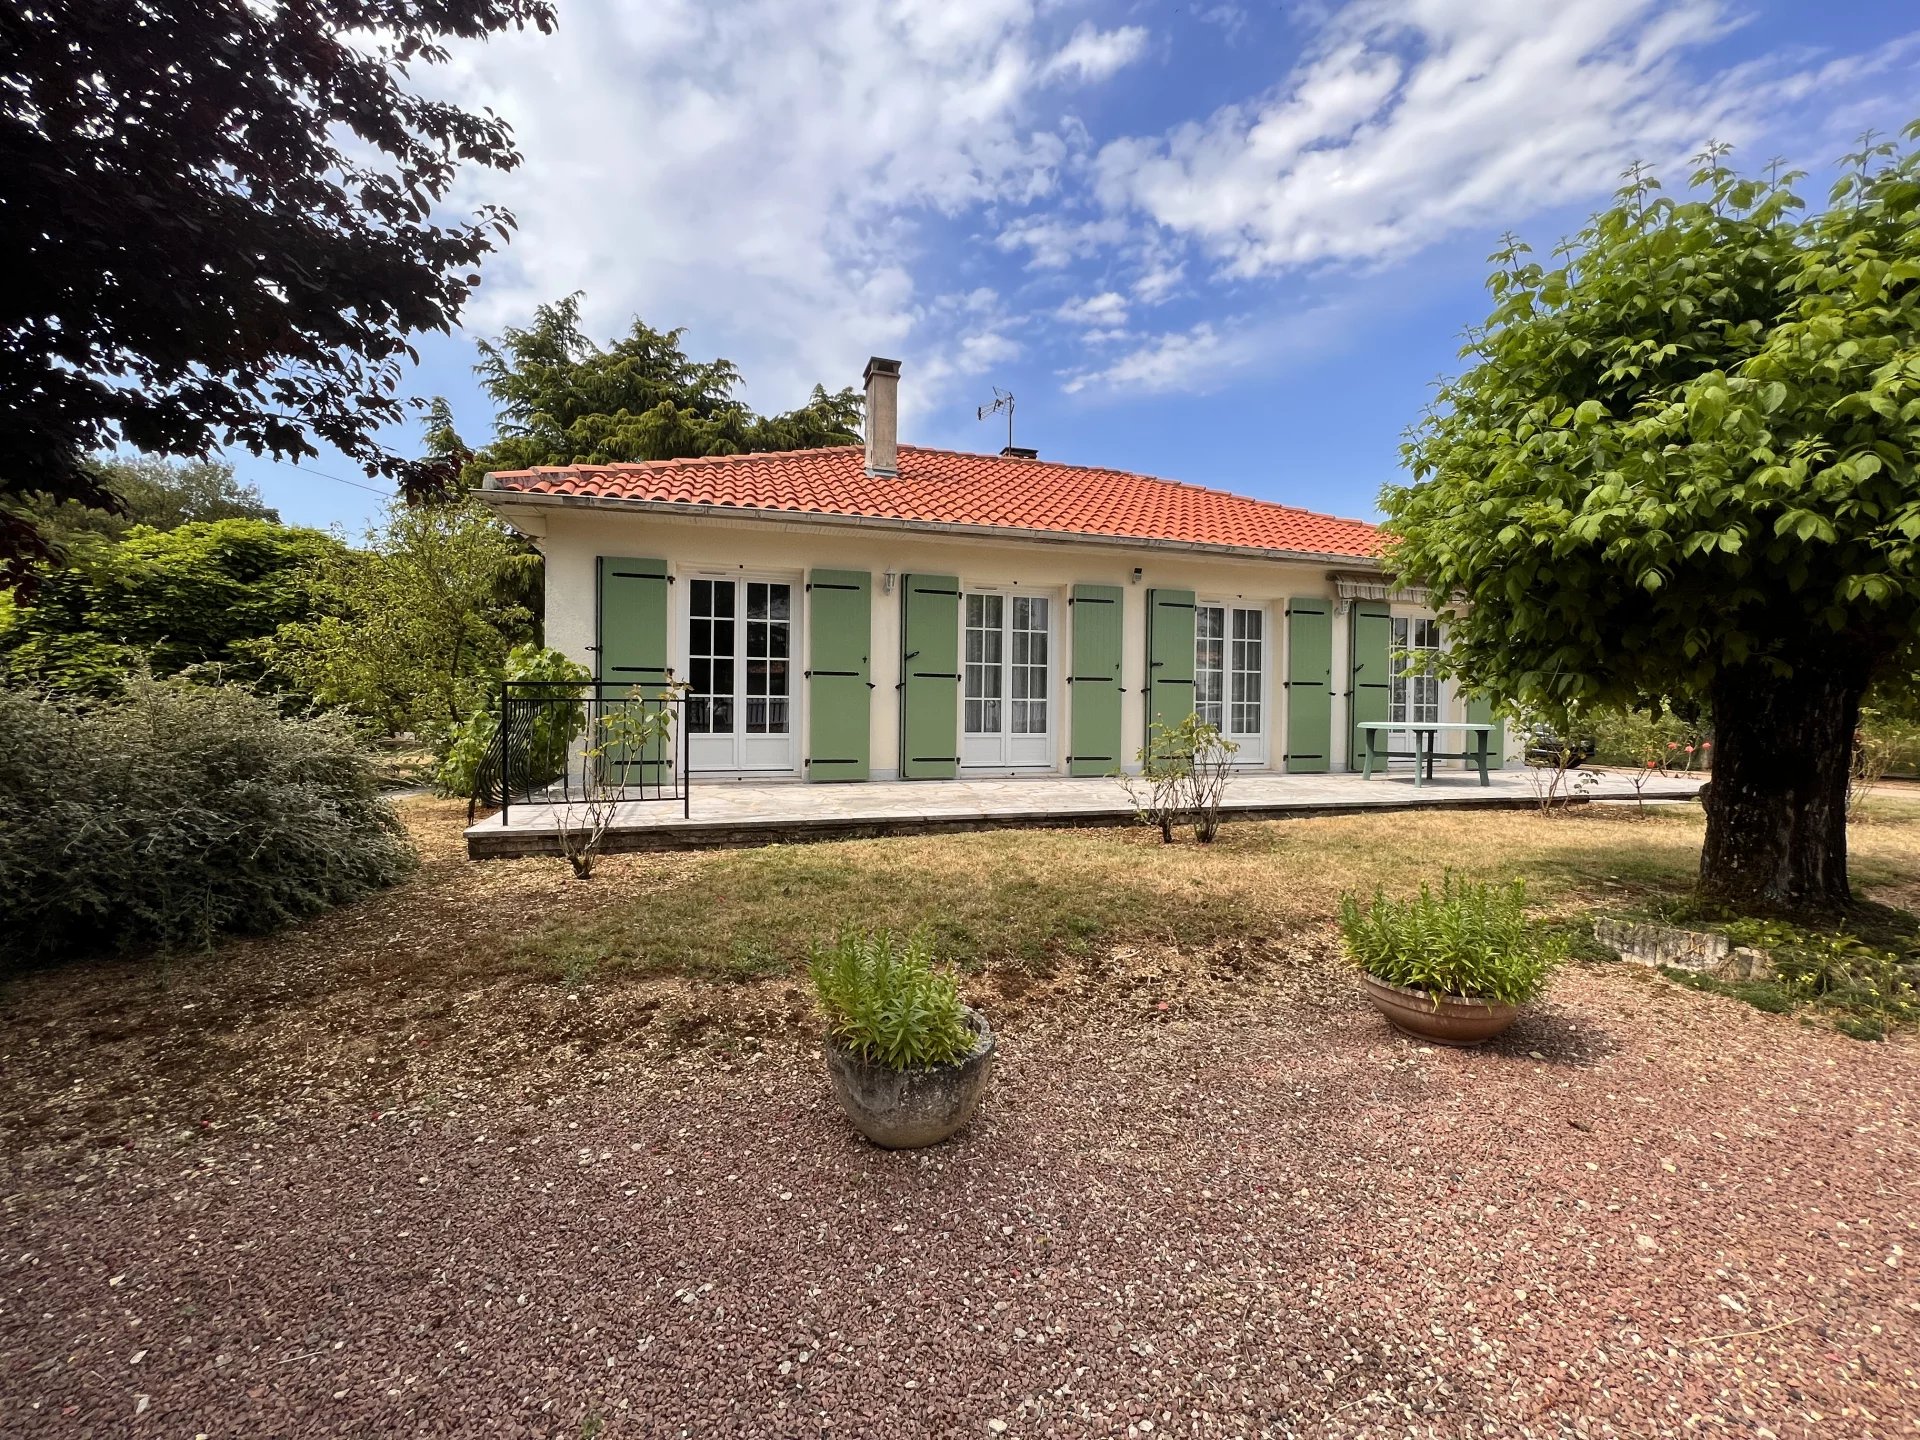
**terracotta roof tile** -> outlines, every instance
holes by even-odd
[[[1378,555],[1382,538],[1371,524],[1128,472],[1027,459],[900,446],[897,477],[867,476],[860,446],[622,464],[565,466],[493,473],[492,490],[848,516],[1252,548],[1361,558]]]

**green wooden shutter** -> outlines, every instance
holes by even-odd
[[[1390,720],[1391,694],[1390,615],[1388,603],[1380,601],[1354,601],[1350,614],[1351,623],[1348,769],[1361,770],[1364,747],[1358,727],[1363,722]]]
[[[813,570],[806,585],[809,609],[808,730],[807,778],[811,781],[863,781],[869,779],[871,694],[870,676],[871,576],[867,571]]]
[[[1318,597],[1294,597],[1287,604],[1288,648],[1285,770],[1289,773],[1324,773],[1329,770],[1332,723],[1331,663],[1332,659],[1332,628],[1331,601]]]
[[[958,768],[959,624],[959,584],[957,577],[909,574],[902,577],[903,588],[900,774],[903,779],[954,779]]]
[[[598,557],[597,676],[608,687],[603,693],[607,699],[624,698],[630,684],[647,697],[662,693],[669,682],[668,655],[669,608],[667,563],[661,559]],[[649,745],[644,755],[630,754],[624,746],[607,754],[606,762],[621,771],[624,783],[660,783],[671,777],[674,740],[661,740]]]
[[[1155,724],[1171,729],[1179,727],[1194,713],[1195,615],[1194,591],[1154,589],[1148,592],[1147,736],[1150,742]]]
[[[1122,724],[1121,682],[1124,590],[1116,586],[1076,584],[1071,593],[1072,640],[1069,679],[1070,690],[1069,773],[1075,776],[1102,776],[1120,769]]]
[[[1483,696],[1469,698],[1466,709],[1466,718],[1469,723],[1482,724],[1492,724],[1496,727],[1489,739],[1489,767],[1498,767],[1504,765],[1504,727],[1494,715],[1492,698]],[[1463,750],[1471,747],[1462,745]]]

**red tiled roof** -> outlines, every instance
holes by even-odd
[[[623,464],[579,465],[493,473],[488,484],[496,491],[739,508],[1189,543],[1363,558],[1378,555],[1382,538],[1371,524],[1128,472],[1025,459],[900,446],[897,477],[868,476],[862,446],[843,447]]]

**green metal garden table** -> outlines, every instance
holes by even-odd
[[[1464,760],[1477,767],[1481,786],[1490,786],[1489,762],[1495,725],[1489,723],[1447,722],[1367,721],[1356,726],[1364,740],[1363,780],[1370,780],[1378,763],[1383,775],[1387,769],[1387,762],[1397,759],[1411,759],[1414,763],[1414,785],[1420,786],[1433,778],[1433,765],[1436,760]],[[1460,732],[1464,747],[1456,751],[1439,751],[1436,744],[1441,734]],[[1392,732],[1405,732],[1411,735],[1414,748],[1410,751],[1394,751],[1388,748]]]

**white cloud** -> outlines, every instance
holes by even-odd
[[[1045,78],[1065,78],[1086,82],[1106,79],[1136,60],[1145,52],[1149,34],[1143,27],[1131,26],[1103,32],[1089,23],[1082,23],[1064,47],[1047,62],[1043,72]]]
[[[1152,334],[1088,332],[1088,341],[1131,341],[1131,347],[1115,356],[1110,351],[1062,375],[1062,389],[1097,400],[1148,394],[1206,394],[1255,374],[1270,380],[1305,366],[1322,364],[1353,347],[1362,329],[1355,310],[1376,300],[1351,297],[1230,315]]]
[[[1229,41],[1238,40],[1250,26],[1250,16],[1242,6],[1230,3],[1220,3],[1196,10],[1196,17],[1204,23],[1218,27]]]
[[[1128,317],[1128,302],[1119,292],[1108,291],[1072,300],[1058,307],[1054,313],[1057,318],[1067,323],[1097,329],[1108,329],[1124,325]]]
[[[632,6],[617,0],[576,0],[553,36],[508,36],[462,48],[440,80],[463,104],[492,106],[511,121],[526,162],[513,174],[466,176],[460,202],[499,201],[521,221],[512,245],[491,265],[467,322],[479,334],[525,320],[536,303],[584,289],[589,333],[606,337],[637,313],[656,326],[688,324],[694,354],[725,354],[743,366],[750,402],[769,409],[798,403],[811,383],[856,384],[868,353],[898,354],[910,363],[902,400],[910,411],[928,400],[916,359],[941,353],[945,372],[1006,358],[1008,342],[992,326],[928,301],[922,263],[928,225],[986,205],[1028,206],[1056,192],[1063,165],[1090,146],[1084,130],[1045,108],[1047,82],[1096,82],[1141,52],[1145,32],[1082,27],[1070,36],[1032,0],[840,0],[803,6],[760,0],[722,6],[687,0]]]
[[[1625,164],[1639,157],[1671,165],[1712,136],[1740,142],[1766,126],[1770,105],[1803,89],[1803,76],[1748,72],[1696,82],[1683,68],[1684,57],[1737,23],[1721,0],[1565,0],[1548,10],[1533,0],[1362,0],[1328,19],[1309,55],[1271,92],[1156,136],[1115,140],[1096,160],[1097,190],[1111,215],[1127,214],[1194,243],[1228,274],[1243,277],[1328,262],[1397,259],[1464,227],[1514,223],[1545,207],[1606,193]]]
[[[1152,389],[1250,364],[1276,331],[1243,318],[1261,299],[1251,279],[1332,261],[1384,265],[1460,228],[1520,225],[1542,206],[1603,195],[1626,159],[1684,154],[1710,133],[1737,140],[1760,129],[1770,105],[1802,118],[1862,73],[1863,59],[1803,58],[1697,79],[1694,53],[1733,22],[1726,0],[1361,0],[1337,12],[1295,2],[1285,24],[1308,48],[1262,93],[1154,134],[1089,133],[1111,106],[1065,109],[1146,56],[1157,40],[1139,26],[1087,19],[1087,0],[822,0],[800,7],[783,0],[569,0],[558,32],[461,46],[440,80],[463,105],[489,105],[510,119],[526,160],[512,175],[465,174],[457,202],[500,201],[519,214],[521,230],[493,263],[467,322],[479,334],[525,320],[536,303],[584,289],[589,333],[604,338],[637,313],[656,326],[688,325],[691,351],[738,361],[756,407],[789,407],[814,383],[855,384],[870,352],[903,358],[908,419],[1045,344],[1068,348],[1047,358],[1078,390]],[[1218,3],[1199,18],[1234,33],[1240,22]],[[1177,299],[1186,328],[1143,318]]]
[[[1076,260],[1099,254],[1104,250],[1130,240],[1134,234],[1133,225],[1118,216],[1084,221],[1035,216],[1022,218],[1007,225],[993,240],[999,249],[1010,253],[1024,248],[1030,252],[1029,269],[1058,269],[1067,267]]]
[[[978,375],[994,365],[1016,359],[1021,352],[1019,344],[996,330],[963,336],[960,340],[954,362],[954,373],[961,375]]]
[[[1121,390],[1137,393],[1196,392],[1212,388],[1212,383],[1245,362],[1246,355],[1244,343],[1221,332],[1208,322],[1201,322],[1186,330],[1156,335],[1105,366],[1067,375],[1062,387],[1068,394],[1090,389]]]

